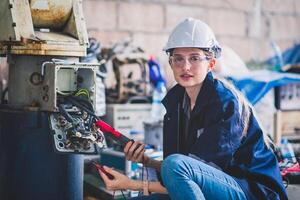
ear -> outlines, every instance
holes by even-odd
[[[215,65],[216,61],[215,59],[211,59],[209,63],[209,69],[212,70],[212,69]]]

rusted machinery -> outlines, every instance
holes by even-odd
[[[75,105],[70,99],[85,102],[91,109],[95,106],[96,88],[95,82],[97,64],[80,63],[79,58],[86,55],[86,48],[88,44],[88,38],[82,8],[82,0],[1,0],[0,5],[0,54],[7,57],[9,68],[8,95],[8,103],[0,106],[0,199],[83,199],[83,157],[79,153],[95,153],[98,145],[102,145],[101,134],[88,125],[88,114]]]

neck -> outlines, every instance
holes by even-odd
[[[185,89],[190,99],[191,110],[193,110],[194,107],[196,102],[197,97],[202,86],[202,84],[197,85],[192,87],[186,87]]]

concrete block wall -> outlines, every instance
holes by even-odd
[[[95,37],[105,46],[128,37],[132,38],[134,43],[145,49],[147,53],[156,55],[160,59],[165,61],[166,57],[162,51],[170,32],[175,25],[186,17],[192,17],[200,19],[208,23],[214,31],[221,45],[225,45],[230,47],[237,52],[244,61],[257,60],[262,60],[271,55],[272,52],[270,42],[274,41],[278,44],[282,51],[300,41],[300,0],[294,0],[210,0],[84,0],[83,5],[89,35]]]

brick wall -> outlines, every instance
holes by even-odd
[[[283,51],[285,49],[300,41],[300,0],[197,0],[84,0],[84,11],[88,29],[90,36],[96,37],[103,45],[107,45],[123,39],[129,37],[133,38],[134,43],[140,46],[150,54],[158,56],[162,61],[166,60],[164,53],[161,51],[168,37],[168,35],[177,23],[187,17],[192,17],[200,19],[208,23],[214,31],[221,45],[226,45],[232,48],[241,56],[244,61],[257,60],[261,60],[267,57],[271,54],[270,43],[273,39]]]

